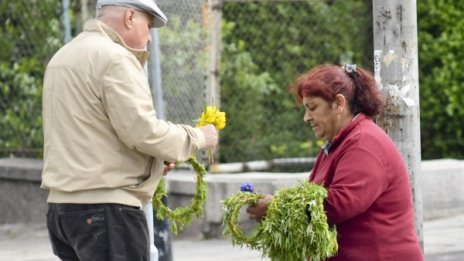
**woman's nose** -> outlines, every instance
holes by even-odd
[[[311,118],[312,118],[310,114],[311,113],[305,113],[304,116],[304,122],[310,122]]]

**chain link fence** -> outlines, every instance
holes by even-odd
[[[84,21],[95,16],[96,0],[43,0],[39,1],[19,0],[17,1],[1,1],[0,6],[0,39],[2,47],[0,65],[0,154],[3,158],[7,156],[22,157],[41,157],[43,140],[42,136],[41,105],[42,81],[47,62],[58,48],[82,31]],[[154,58],[160,62],[161,68],[160,86],[162,91],[164,113],[162,117],[173,122],[193,125],[206,104],[206,91],[208,75],[208,7],[206,2],[201,0],[165,0],[156,2],[169,18],[168,26],[156,31],[160,40],[158,44]],[[148,63],[152,67],[153,59]]]
[[[168,17],[169,21],[167,27],[159,29],[154,33],[160,42],[149,47],[150,51],[155,53],[148,69],[154,86],[154,66],[159,62],[161,74],[157,80],[160,87],[154,94],[155,98],[163,97],[155,105],[165,119],[178,123],[194,125],[205,105],[217,105],[228,114],[228,125],[221,133],[219,151],[216,161],[222,163],[292,157],[306,157],[315,155],[321,142],[313,138],[309,127],[304,125],[302,119],[302,110],[295,106],[294,97],[286,90],[296,77],[316,64],[353,62],[370,67],[372,47],[365,44],[371,34],[371,11],[367,0],[342,1],[330,0],[310,0],[306,1],[284,0],[157,0],[158,4]],[[94,15],[95,0],[43,0],[39,1],[19,0],[0,2],[0,40],[5,47],[1,51],[0,72],[1,80],[0,154],[5,155],[41,157],[42,136],[41,129],[41,96],[43,72],[47,61],[63,43],[66,32],[75,37],[82,29],[82,22]],[[63,10],[69,13],[69,22],[62,22]],[[26,66],[21,62],[35,60]]]
[[[208,73],[209,32],[208,29],[209,19],[209,15],[207,3],[203,0],[158,0],[157,3],[161,9],[168,17],[168,23],[166,27],[158,29],[161,72],[161,84],[163,92],[163,102],[165,114],[165,118],[176,123],[182,123],[191,125],[195,125],[195,121],[200,115],[206,103],[206,96]]]

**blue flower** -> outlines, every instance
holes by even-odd
[[[254,191],[253,184],[251,183],[243,183],[240,188],[240,191],[243,192],[249,192],[253,193]]]

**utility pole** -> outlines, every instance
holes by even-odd
[[[62,11],[62,15],[61,20],[63,25],[64,31],[64,40],[63,38],[64,43],[66,43],[70,42],[72,38],[71,33],[70,14],[69,16],[70,8],[70,0],[62,0],[62,6],[63,10]]]
[[[418,63],[417,18],[417,7],[416,0],[403,1],[399,0],[373,0],[374,53],[374,75],[379,87],[386,98],[387,102],[385,112],[377,119],[377,123],[384,129],[393,140],[399,149],[404,159],[409,175],[413,198],[416,230],[420,244],[423,250],[423,235],[422,224],[423,220],[421,178],[420,174],[421,160],[420,131],[419,98]]]
[[[206,104],[220,108],[220,75],[221,53],[221,32],[222,10],[223,0],[204,0],[205,5],[203,9],[203,27],[208,28],[209,34],[208,52],[209,60],[206,91],[205,96]],[[215,148],[213,157],[219,159],[219,143]],[[204,155],[203,158],[207,158]]]
[[[167,218],[160,220],[156,217],[156,210],[150,205],[146,212],[146,216],[149,223],[150,241],[150,261],[172,261],[173,257],[171,239],[171,234]],[[158,31],[158,29],[151,29],[152,42],[150,44],[150,70],[149,77],[153,99],[153,102],[158,119],[166,120],[165,107],[163,95],[162,78],[160,59],[161,54],[160,47],[160,41]],[[163,196],[162,200],[165,205],[167,205],[167,196]],[[166,190],[168,185],[166,181]],[[156,249],[152,249],[155,247],[156,245]]]
[[[223,0],[207,0],[208,7],[207,14],[209,15],[208,22],[209,22],[210,38],[210,43],[208,83],[207,87],[206,100],[206,104],[212,105],[220,108],[220,88],[219,84],[220,80],[219,73],[220,75],[221,43],[221,30],[222,8]]]

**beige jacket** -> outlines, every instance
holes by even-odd
[[[56,53],[48,64],[44,79],[43,103],[44,147],[44,164],[41,187],[49,190],[48,203],[118,203],[141,207],[149,202],[163,173],[164,161],[185,161],[197,150],[205,147],[205,136],[200,130],[186,125],[180,125],[157,119],[147,79],[143,67],[148,55],[146,51],[129,49],[114,31],[100,21],[91,20],[86,23],[83,32]]]

